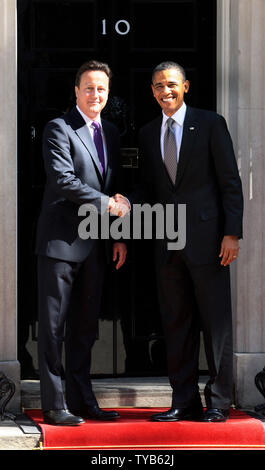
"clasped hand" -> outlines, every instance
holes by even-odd
[[[117,193],[117,194],[109,199],[108,211],[113,215],[121,217],[124,217],[130,210],[130,204],[128,200],[122,195]]]

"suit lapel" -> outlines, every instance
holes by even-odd
[[[186,115],[185,117],[183,129],[182,141],[179,156],[179,160],[177,169],[177,173],[175,186],[177,187],[180,182],[186,167],[192,155],[192,150],[194,143],[195,138],[198,134],[199,129],[199,125],[196,119],[194,110],[188,106],[187,107]]]
[[[97,151],[91,135],[87,126],[85,122],[79,112],[74,108],[71,113],[73,118],[73,129],[86,149],[89,153],[98,171],[97,172],[100,180],[103,182],[101,171],[100,163],[98,157]]]
[[[96,167],[97,167],[99,176],[101,180],[103,180],[101,172],[100,163],[98,157],[96,148],[93,141],[92,137],[86,124],[83,127],[75,131],[81,141],[86,148],[90,155]]]
[[[178,186],[184,173],[186,167],[192,155],[192,150],[196,136],[198,135],[199,127],[194,110],[191,107],[187,106],[186,115],[184,120],[183,131],[181,146],[179,154],[179,159],[177,169],[177,173],[176,177],[175,188]],[[151,136],[152,140],[151,144],[154,149],[154,157],[158,172],[160,175],[164,175],[166,181],[171,190],[175,187],[174,186],[168,174],[163,161],[161,151],[161,146],[160,139],[161,133],[162,117],[159,117],[154,123]]]

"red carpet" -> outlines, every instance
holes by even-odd
[[[159,450],[168,449],[197,449],[240,449],[265,450],[265,427],[261,421],[237,410],[231,410],[230,417],[225,423],[209,423],[182,421],[180,422],[160,423],[147,421],[151,414],[165,410],[160,408],[123,408],[118,410],[122,417],[114,422],[102,422],[87,420],[85,424],[75,427],[55,426],[43,424],[41,410],[26,410],[26,414],[40,426],[43,434],[43,449],[52,450],[70,449],[68,450],[102,450],[155,449]]]

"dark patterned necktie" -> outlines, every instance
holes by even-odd
[[[174,185],[175,184],[177,168],[177,149],[176,140],[173,128],[175,122],[172,118],[168,118],[167,123],[166,121],[167,126],[164,137],[164,163],[171,179]]]
[[[102,135],[101,131],[101,127],[99,123],[94,121],[92,124],[93,130],[94,128],[93,138],[97,151],[100,164],[101,168],[101,172],[104,177],[105,169],[105,164],[104,151]]]

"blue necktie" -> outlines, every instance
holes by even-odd
[[[93,139],[97,150],[99,161],[100,163],[102,176],[104,176],[105,168],[105,164],[104,151],[102,135],[101,131],[101,127],[99,123],[94,121],[92,124],[93,129],[94,127]]]

